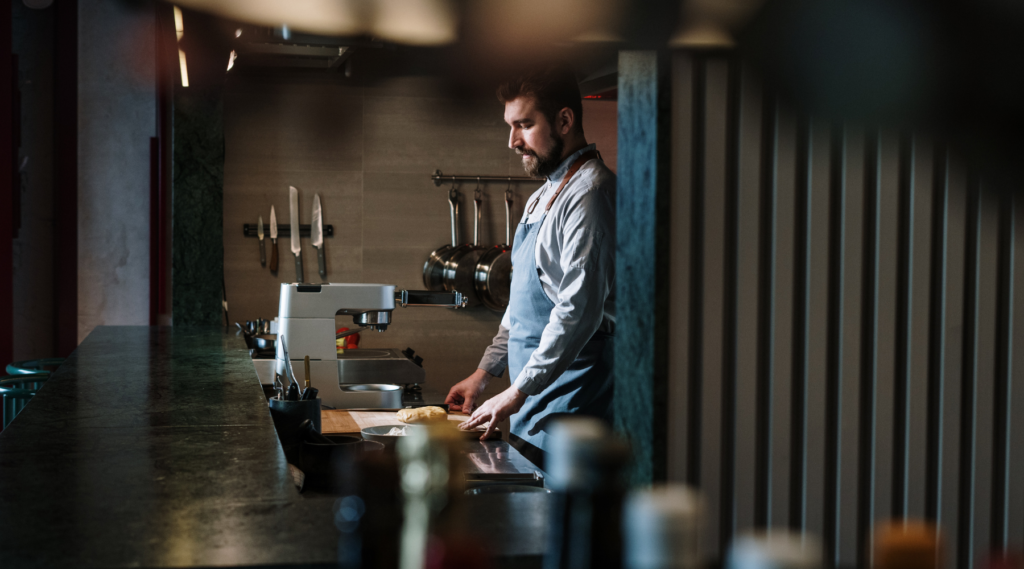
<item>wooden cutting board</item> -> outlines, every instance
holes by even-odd
[[[329,410],[321,410],[321,432],[332,434],[357,434],[364,428],[374,426],[397,425],[403,424],[397,417],[397,413],[388,411],[363,411]],[[459,423],[468,419],[468,414],[448,414],[448,420]]]

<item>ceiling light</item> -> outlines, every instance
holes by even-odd
[[[183,19],[183,15],[180,8],[177,6],[173,7],[174,14],[176,35],[179,42],[182,38],[184,33]]]
[[[187,70],[186,59],[185,52],[179,48],[179,57],[182,87],[187,87],[189,86]]]

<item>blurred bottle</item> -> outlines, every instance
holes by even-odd
[[[699,547],[699,529],[701,514],[701,506],[698,493],[689,487],[681,485],[665,485],[630,492],[625,501],[622,529],[623,533],[624,565],[626,569],[695,569],[700,566]]]
[[[980,566],[983,569],[1024,569],[1024,554],[1018,551],[999,551],[988,554]]]
[[[371,452],[362,455],[341,471],[342,496],[335,503],[335,526],[339,531],[338,564],[340,569],[397,569],[400,535],[396,529],[402,527],[402,499],[397,459],[393,453]]]
[[[807,534],[802,534],[785,529],[770,529],[738,536],[730,546],[726,565],[726,569],[819,569],[823,564],[822,548],[816,538]]]
[[[464,472],[461,451],[464,438],[450,422],[412,430],[398,441],[402,491],[404,496],[404,521],[401,532],[400,569],[484,569],[490,567],[487,551],[468,533],[464,497]]]
[[[627,458],[628,448],[624,442],[613,436],[606,424],[598,419],[585,417],[567,417],[557,421],[553,427],[551,437],[551,450],[549,454],[547,486],[553,491],[552,514],[549,530],[549,538],[543,565],[544,569],[588,569],[597,567],[615,569],[622,565],[622,506],[625,488],[622,478],[622,468]]]
[[[873,567],[877,569],[937,569],[941,568],[941,546],[939,534],[934,524],[917,520],[893,520],[876,524],[874,532],[874,549],[872,553]]]

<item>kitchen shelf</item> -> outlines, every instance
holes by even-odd
[[[247,223],[243,225],[243,233],[245,237],[258,237],[258,224],[254,224]],[[289,224],[278,224],[278,239],[291,236]],[[310,237],[311,231],[311,225],[303,224],[300,227],[300,237]],[[323,225],[323,231],[324,237],[333,237],[333,225]],[[265,223],[264,227],[266,240],[270,238],[269,225]]]

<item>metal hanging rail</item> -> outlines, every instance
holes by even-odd
[[[454,175],[444,176],[440,170],[436,170],[431,178],[434,182],[435,186],[440,186],[445,182],[469,181],[484,182],[506,182],[510,183],[529,182],[545,182],[547,178],[539,177],[515,176],[480,176]]]

